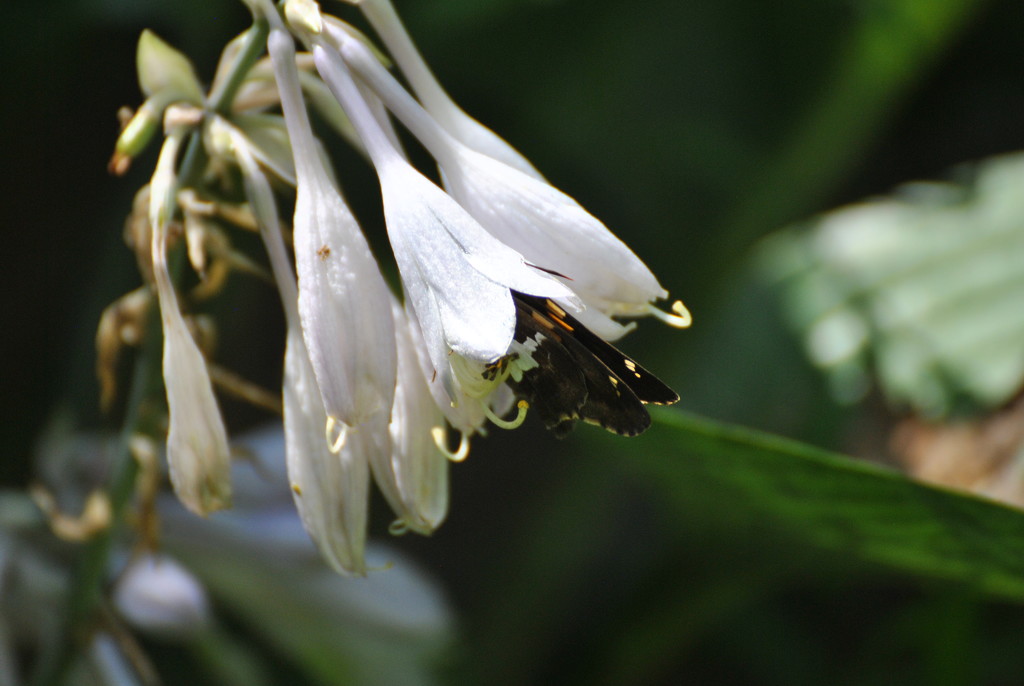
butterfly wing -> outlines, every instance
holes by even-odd
[[[573,338],[602,363],[634,392],[641,402],[650,404],[669,405],[679,401],[678,394],[637,362],[585,327],[550,299],[542,298],[516,293],[515,297],[534,309],[545,313],[548,318],[560,324],[562,328],[569,328]]]
[[[524,371],[521,381],[509,379],[509,383],[517,395],[527,400],[546,425],[559,436],[565,435],[579,419],[622,435],[633,436],[643,432],[650,424],[650,417],[644,407],[645,403],[669,404],[678,400],[678,395],[644,368],[590,331],[551,300],[513,292],[517,310],[516,341],[533,347],[531,355],[538,366]]]

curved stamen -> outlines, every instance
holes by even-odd
[[[524,400],[520,400],[517,405],[518,412],[515,418],[511,420],[506,420],[502,419],[496,415],[487,403],[482,403],[482,407],[485,415],[490,421],[501,428],[510,430],[518,428],[524,421],[530,404]]]
[[[424,535],[429,535],[434,531],[434,527],[421,520],[411,521],[404,518],[399,518],[390,523],[387,531],[392,535],[397,536],[401,536],[411,532],[418,533]]]
[[[447,448],[447,432],[443,427],[438,426],[431,428],[431,435],[438,450],[451,461],[458,462],[465,460],[469,453],[469,438],[466,433],[460,432],[460,440],[458,449],[453,453]]]
[[[348,425],[332,416],[328,416],[326,424],[325,435],[328,447],[332,454],[338,454],[342,449],[345,443],[349,427]]]
[[[681,300],[676,300],[671,307],[672,314],[664,311],[652,305],[648,305],[648,312],[665,323],[676,328],[688,328],[692,323],[692,315]]]

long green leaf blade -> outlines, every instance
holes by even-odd
[[[895,472],[786,439],[677,412],[658,412],[657,439],[642,453],[629,458],[650,477],[676,515],[717,521],[716,527],[753,525],[774,530],[787,537],[869,562],[881,563],[906,573],[964,583],[980,591],[1024,602],[1024,513],[981,498],[921,484]]]

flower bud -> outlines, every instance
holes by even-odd
[[[143,151],[160,127],[161,119],[160,114],[151,100],[147,100],[131,117],[122,130],[115,144],[115,150],[107,167],[111,173],[120,176],[127,172],[131,160]]]
[[[205,360],[183,319],[167,265],[167,222],[176,207],[175,191],[177,182],[174,161],[183,137],[183,130],[175,129],[167,137],[150,184],[149,214],[152,232],[151,241],[153,272],[160,309],[164,337],[163,356],[163,376],[167,395],[169,418],[167,457],[171,481],[176,494],[188,509],[201,515],[230,506],[230,457],[226,431],[213,391]]]
[[[163,101],[163,105],[176,101],[187,101],[198,105],[203,103],[202,89],[190,62],[184,55],[159,38],[156,34],[147,29],[141,33],[137,49],[137,69],[140,88],[147,97],[157,96]]]

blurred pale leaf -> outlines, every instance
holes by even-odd
[[[894,195],[838,209],[804,226],[793,227],[773,237],[767,244],[762,259],[773,278],[781,282],[788,315],[802,336],[811,361],[826,370],[839,399],[857,400],[869,386],[872,375],[892,405],[911,408],[926,417],[942,417],[960,409],[991,409],[1008,401],[1024,383],[1024,193],[1024,155],[995,158],[979,165],[966,185],[919,183],[901,187]]]
[[[179,508],[168,508],[164,515],[166,545],[203,581],[212,596],[283,656],[287,656],[317,684],[428,686],[436,682],[433,670],[452,637],[451,615],[434,581],[392,551],[372,546],[367,555],[372,571],[367,578],[344,578],[331,571],[320,559],[293,511],[269,509],[245,512],[244,508],[207,520],[184,516]]]

